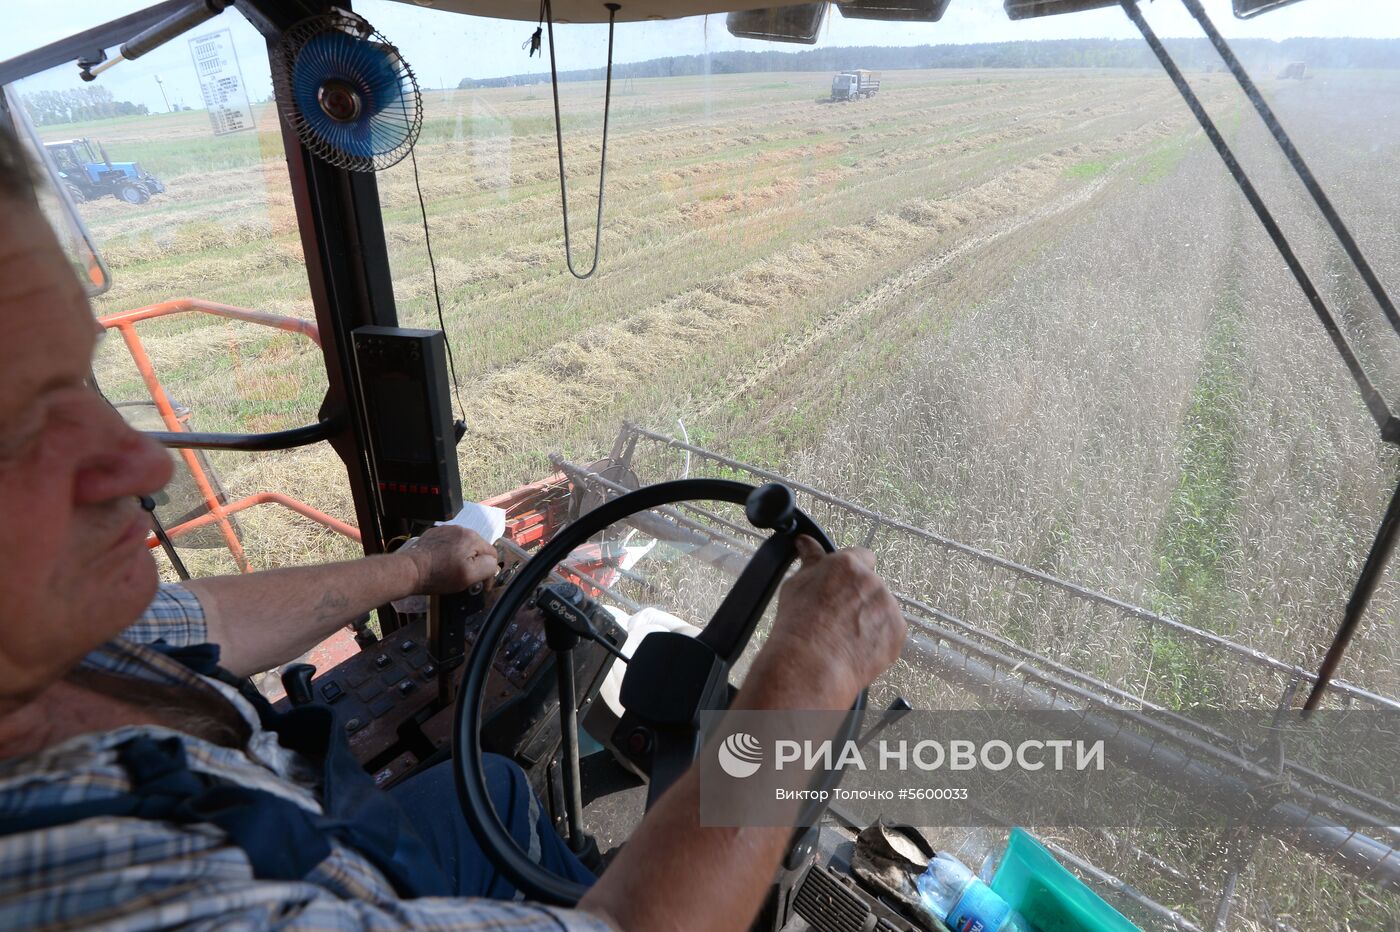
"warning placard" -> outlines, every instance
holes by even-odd
[[[195,69],[199,79],[203,98],[215,135],[222,135],[255,128],[245,84],[238,63],[230,30],[226,28],[216,32],[192,38],[189,42]]]

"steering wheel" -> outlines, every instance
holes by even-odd
[[[522,850],[502,823],[489,797],[480,740],[483,702],[494,655],[513,617],[560,562],[611,524],[659,507],[693,501],[720,501],[744,506],[750,524],[773,533],[758,547],[704,629],[694,638],[667,632],[648,634],[629,660],[621,694],[627,711],[622,728],[641,721],[655,740],[651,753],[649,807],[663,789],[690,766],[703,745],[698,712],[727,708],[730,695],[728,670],[746,648],[757,624],[797,554],[794,541],[799,534],[812,537],[829,553],[835,549],[827,534],[799,509],[790,488],[774,482],[759,488],[735,481],[715,479],[684,479],[652,485],[607,501],[566,527],[520,569],[490,611],[467,663],[455,709],[453,766],[463,814],[488,858],[529,899],[556,905],[575,905],[588,888],[547,871]],[[866,698],[863,690],[853,704],[846,737],[857,733]]]

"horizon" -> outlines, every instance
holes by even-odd
[[[1007,20],[999,0],[955,0],[940,23],[917,24],[851,20],[834,11],[828,14],[818,42],[812,46],[741,39],[730,36],[719,16],[618,25],[615,64],[638,64],[660,58],[748,51],[808,52],[834,48],[950,46],[1085,39],[1143,41],[1119,9],[1106,9],[1017,21]],[[475,81],[548,73],[548,46],[540,58],[529,58],[520,46],[534,30],[534,22],[492,20],[424,8],[397,0],[362,0],[354,7],[393,42],[413,67],[422,89],[455,89],[463,79]],[[170,104],[200,108],[203,104],[187,43],[192,36],[229,28],[251,100],[266,100],[272,95],[264,39],[237,13],[220,17],[139,59],[114,66],[97,81],[117,97],[162,113]],[[1400,5],[1384,0],[1307,0],[1246,21],[1233,18],[1228,0],[1202,0],[1226,39],[1400,39]],[[142,0],[62,0],[46,4],[37,16],[17,17],[0,39],[0,61],[150,5]],[[604,66],[608,27],[596,25],[562,25],[555,29],[560,73],[588,70]],[[1142,9],[1160,36],[1173,39],[1202,38],[1198,25],[1179,6],[1155,3]],[[75,69],[59,68],[24,81],[22,92],[82,88]],[[0,0],[0,10],[17,8],[23,0]]]
[[[737,49],[717,52],[659,56],[642,60],[615,63],[615,70],[626,74],[628,68],[673,60],[686,61],[708,57],[721,58],[728,64],[744,63],[748,57],[776,54],[793,56],[782,64],[794,67],[756,67],[750,71],[742,70],[717,72],[721,75],[744,73],[804,73],[830,71],[830,61],[804,69],[802,57],[844,52],[864,52],[890,50],[914,51],[953,48],[999,48],[1021,45],[1075,44],[1091,47],[1095,44],[1139,46],[1140,42],[1125,38],[1078,37],[1074,38],[1042,38],[960,43],[931,43],[916,45],[855,45],[753,49]],[[1360,42],[1394,43],[1396,59],[1393,66],[1400,69],[1400,38],[1292,36],[1281,39],[1250,37],[1236,39],[1232,46],[1239,50],[1247,69],[1258,58],[1260,45],[1269,43],[1280,49],[1287,43],[1337,43]],[[1035,66],[931,64],[927,65],[881,65],[881,69],[892,71],[923,70],[974,70],[978,68],[1066,68],[1137,67],[1130,65],[1069,65],[1039,64]],[[546,69],[490,77],[464,76],[455,89],[463,89],[468,86],[501,86],[493,82],[548,78],[550,72]],[[601,79],[602,66],[559,70],[560,81],[583,82]],[[1165,38],[1167,44],[1200,43],[1208,50],[1208,41],[1203,37]],[[674,77],[695,77],[694,72],[676,75],[639,75],[639,79]],[[1191,68],[1193,63],[1178,61],[1182,67]],[[1157,67],[1154,61],[1143,66]],[[1354,67],[1373,67],[1365,64]]]

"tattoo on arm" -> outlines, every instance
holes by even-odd
[[[348,621],[349,609],[348,611],[349,601],[344,594],[333,590],[327,590],[322,595],[315,608],[315,618],[318,623],[329,623],[337,621]]]

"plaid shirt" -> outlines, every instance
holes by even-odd
[[[516,902],[439,898],[399,899],[383,875],[358,852],[332,841],[332,853],[299,882],[256,880],[244,852],[212,825],[182,825],[136,818],[104,816],[0,838],[0,928],[229,929],[343,930],[348,929],[510,930],[608,930],[600,919],[583,913]],[[107,798],[129,791],[127,774],[117,761],[115,747],[138,735],[181,740],[191,769],[277,795],[316,813],[321,812],[308,762],[280,746],[275,735],[260,729],[255,710],[230,687],[195,673],[142,643],[162,639],[173,646],[204,643],[208,632],[197,598],[179,586],[163,586],[150,610],[121,637],[92,652],[82,663],[111,673],[215,693],[233,705],[254,730],[244,749],[227,748],[157,726],[127,726],[110,732],[82,735],[33,755],[0,762],[0,817]]]

